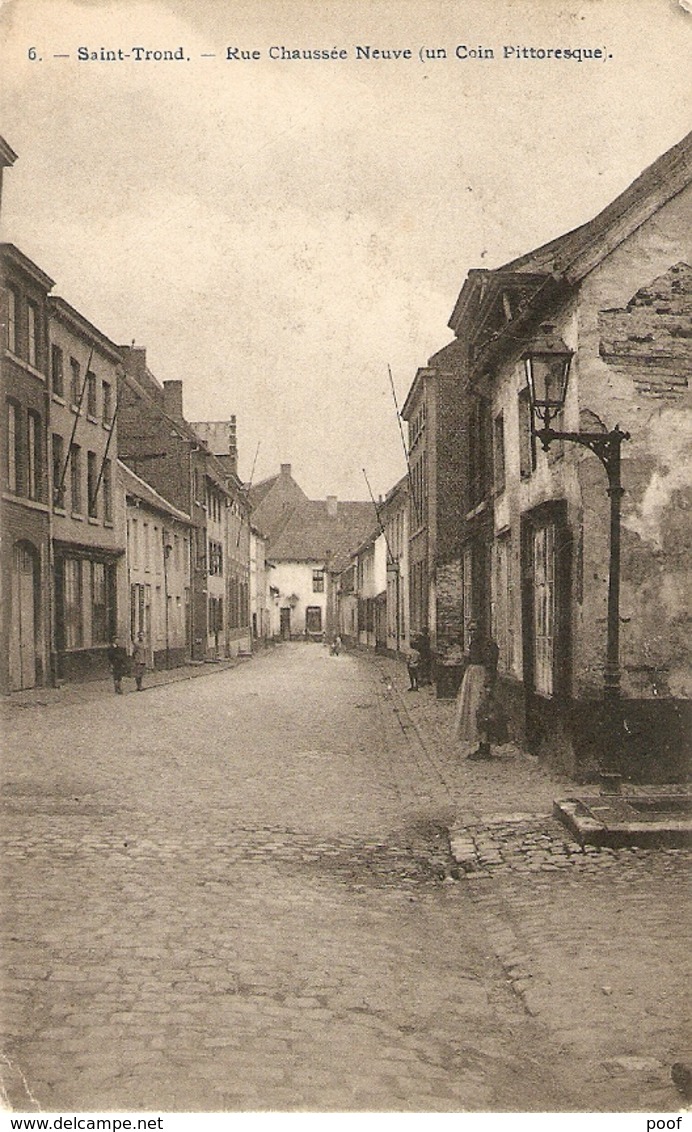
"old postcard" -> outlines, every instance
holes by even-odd
[[[685,1028],[689,962],[681,933],[690,838],[688,552],[692,257],[689,63],[692,9],[688,0],[2,0],[0,6],[2,230],[1,647],[3,754],[2,1097],[10,1128],[162,1127],[270,1119],[462,1119],[468,1128],[590,1113],[595,1123],[638,1117],[647,1129],[679,1127],[692,1093],[692,1038]]]

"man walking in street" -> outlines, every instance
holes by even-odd
[[[127,674],[128,664],[128,658],[125,648],[120,645],[118,639],[114,638],[108,650],[107,657],[111,669],[114,685],[114,690],[116,694],[122,694],[122,678]]]

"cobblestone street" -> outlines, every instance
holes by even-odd
[[[467,763],[449,743],[453,707],[428,688],[407,695],[405,670],[394,660],[349,654],[333,657],[317,645],[289,644],[229,669],[209,669],[201,679],[158,681],[143,695],[113,696],[107,684],[12,698],[3,706],[6,754],[3,763],[3,1074],[6,1103],[18,1111],[117,1110],[676,1111],[682,1102],[669,1076],[672,1063],[689,1058],[690,1040],[683,1032],[689,951],[685,920],[688,853],[678,850],[582,850],[550,816],[552,800],[571,791],[511,746],[490,763]]]

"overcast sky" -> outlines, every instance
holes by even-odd
[[[253,0],[0,0],[3,135],[20,157],[5,179],[2,237],[15,243],[56,280],[56,290],[117,342],[146,346],[149,366],[160,380],[183,378],[185,414],[191,420],[237,416],[241,474],[247,481],[259,442],[255,483],[289,462],[299,483],[311,497],[367,498],[363,467],[376,493],[385,493],[405,471],[387,370],[391,366],[401,404],[418,367],[452,338],[446,324],[468,269],[493,267],[588,220],[689,129],[690,0],[457,0],[309,0]],[[78,62],[77,48],[184,49],[185,62]],[[503,46],[606,48],[605,61],[503,60]],[[348,50],[347,60],[271,61],[271,47]],[[411,60],[357,61],[355,45],[413,51]],[[496,58],[457,60],[456,46],[493,48]],[[261,51],[259,61],[226,61],[228,46]],[[448,58],[420,61],[421,47],[446,50]],[[43,61],[28,59],[33,46]]]

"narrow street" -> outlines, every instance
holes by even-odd
[[[81,703],[10,701],[4,706],[2,995],[3,1073],[6,1102],[17,1111],[393,1110],[398,1111],[670,1111],[680,1107],[669,1066],[683,1056],[687,950],[682,923],[688,855],[674,850],[582,852],[550,818],[551,798],[568,791],[517,751],[490,764],[463,764],[447,740],[451,708],[427,688],[407,697],[405,669],[387,658],[329,654],[319,645],[286,644],[233,668],[147,688],[143,695],[90,691]],[[449,829],[468,843],[475,867],[461,875],[449,849]]]

